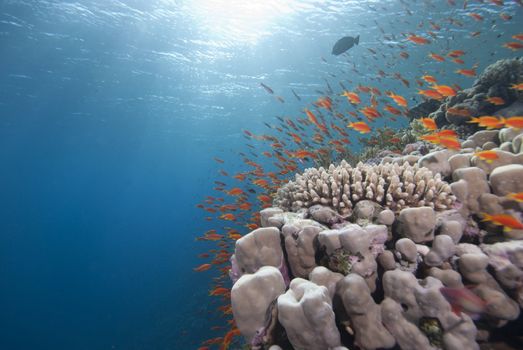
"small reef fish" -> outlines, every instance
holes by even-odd
[[[205,263],[207,264],[203,264],[193,269],[194,271],[198,272],[202,272],[210,269],[212,266],[211,264]]]
[[[475,77],[476,75],[476,70],[474,69],[459,69],[455,71],[457,73],[467,77]]]
[[[228,191],[227,193],[232,196],[236,196],[240,195],[244,193],[242,189],[235,187],[237,188],[234,188]]]
[[[414,43],[423,45],[425,44],[429,44],[430,42],[431,41],[423,37],[412,34],[407,37],[407,41],[408,40]]]
[[[220,219],[228,221],[235,221],[236,219],[236,218],[233,214],[229,213],[225,214],[224,214],[219,217]]]
[[[523,41],[523,34],[515,34],[517,35],[513,35],[512,38],[518,40]]]
[[[519,91],[523,91],[523,83],[519,83],[517,84],[513,84],[512,83],[511,88]]]
[[[344,91],[341,95],[347,97],[348,101],[352,104],[357,104],[361,103],[361,99],[360,98],[356,93],[347,91]]]
[[[355,37],[347,36],[340,39],[336,42],[332,49],[332,54],[337,56],[345,52],[351,48],[355,45],[358,45],[359,43],[360,36],[359,35]]]
[[[434,120],[435,119],[429,118],[421,118],[420,120],[425,128],[432,131],[437,130],[437,126]]]
[[[470,119],[467,123],[476,123],[479,125],[477,126],[485,127],[488,129],[495,129],[503,127],[504,123],[503,119],[498,119],[497,117],[491,116],[483,116],[479,117],[474,117]]]
[[[521,203],[522,201],[523,203],[523,192],[518,192],[520,193],[510,193],[506,195],[506,198],[514,200]]]
[[[430,53],[428,56],[433,59],[439,62],[444,62],[445,60],[446,59],[442,56],[434,53]]]
[[[372,130],[371,129],[369,125],[368,125],[364,122],[353,122],[347,125],[347,126],[363,134],[368,133]]]
[[[483,221],[492,223],[499,226],[503,226],[505,232],[509,232],[513,229],[519,229],[517,230],[523,229],[523,224],[516,218],[510,215],[505,214],[491,215],[486,213],[482,213]]]
[[[437,83],[437,82],[436,78],[430,75],[422,75],[424,76],[420,77],[428,83],[433,84]]]
[[[490,150],[487,150],[483,151],[475,152],[474,155],[475,156],[484,161],[485,161],[490,164],[491,163],[495,160],[499,158],[499,156],[496,151]]]
[[[396,104],[402,107],[407,107],[407,101],[403,96],[397,95],[391,92],[390,91],[387,95],[392,99],[394,100]]]
[[[455,96],[457,92],[456,91],[455,89],[449,86],[445,85],[433,85],[432,88],[442,95],[446,97],[453,96]]]
[[[468,15],[474,19],[474,20],[479,21],[483,21],[484,17],[476,13],[469,13]]]
[[[437,91],[433,90],[418,90],[418,94],[425,96],[431,99],[440,100],[444,98],[444,96]]]
[[[461,108],[451,107],[449,108],[448,108],[446,113],[452,115],[466,117],[470,117],[471,115],[471,111],[465,108]]]
[[[274,93],[273,89],[263,83],[260,83],[260,84],[266,91],[267,92],[270,94],[274,94]]]
[[[504,105],[505,103],[504,99],[503,99],[500,97],[490,97],[485,100],[491,103],[498,106],[500,105]]]
[[[512,117],[503,119],[503,124],[507,127],[511,127],[517,129],[522,129],[523,127],[523,116],[514,116]]]
[[[517,42],[508,42],[502,45],[502,46],[513,51],[517,51],[518,50],[523,49],[523,43]]]
[[[463,311],[474,319],[478,319],[481,313],[485,312],[488,303],[484,300],[465,287],[455,288],[443,287],[439,289],[441,293],[450,304],[453,312],[459,317]]]
[[[453,58],[456,58],[464,55],[465,53],[465,51],[461,50],[452,50],[446,55]]]

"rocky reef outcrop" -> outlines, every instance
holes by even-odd
[[[231,295],[232,307],[236,322],[247,342],[255,349],[381,349],[390,348],[413,349],[476,349],[508,324],[522,321],[520,316],[523,300],[523,230],[507,228],[496,222],[485,220],[486,215],[508,215],[521,222],[523,204],[507,195],[523,190],[523,155],[520,150],[523,130],[503,129],[487,133],[480,131],[468,137],[469,144],[458,152],[435,148],[423,157],[413,152],[384,158],[379,165],[356,164],[353,168],[346,162],[323,169],[308,169],[280,189],[272,207],[260,212],[262,227],[239,239],[232,260],[231,276],[235,282]],[[499,158],[488,162],[477,156],[477,152],[488,149],[498,152]]]

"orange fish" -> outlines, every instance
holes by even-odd
[[[439,144],[440,138],[440,136],[436,134],[432,134],[428,135],[424,135],[419,138],[421,139],[428,142],[435,144]]]
[[[259,195],[257,198],[262,202],[268,203],[272,202],[272,198],[270,196],[264,195]]]
[[[395,93],[390,92],[388,95],[389,97],[393,99],[396,103],[397,104],[402,107],[407,107],[407,100],[403,97],[399,95],[393,94]]]
[[[244,193],[242,189],[238,188],[234,188],[230,190],[227,193],[232,196],[236,196],[240,195]]]
[[[482,127],[486,127],[488,129],[495,129],[503,127],[504,123],[504,121],[503,120],[493,116],[482,116],[480,117],[475,117],[470,119],[467,123],[476,123],[480,126]]]
[[[523,127],[523,116],[514,116],[512,117],[503,119],[503,122],[505,126],[510,127],[517,129],[522,129]]]
[[[513,84],[512,83],[511,88],[519,91],[523,91],[523,83],[519,83],[517,84]]]
[[[400,115],[402,113],[401,111],[397,109],[392,106],[388,105],[387,105],[383,108],[392,114],[396,115]]]
[[[452,59],[453,62],[457,64],[462,64],[466,63],[462,60],[463,59],[456,58]]]
[[[256,185],[261,187],[265,187],[268,186],[268,182],[266,180],[262,179],[257,179],[252,182],[252,183]]]
[[[361,99],[360,98],[356,93],[347,91],[344,91],[342,95],[343,96],[347,97],[348,101],[352,104],[357,104],[361,103]]]
[[[483,16],[480,15],[476,13],[469,13],[468,15],[477,21],[483,21]]]
[[[195,271],[200,272],[208,270],[213,266],[211,264],[205,263],[207,264],[203,264],[193,269]]]
[[[474,69],[459,69],[455,71],[456,73],[469,77],[475,77],[476,75],[476,70]]]
[[[446,97],[451,96],[455,96],[457,92],[456,91],[456,90],[449,86],[445,85],[433,85],[432,88],[442,95]]]
[[[457,138],[457,134],[454,130],[447,129],[443,130],[442,130],[435,134],[437,135],[440,137],[446,138],[444,137],[451,138]]]
[[[368,119],[372,120],[375,118],[381,117],[381,115],[374,107],[370,107],[369,106],[365,107],[360,110],[364,116],[365,115]]]
[[[503,226],[505,232],[509,232],[513,229],[519,229],[517,230],[523,229],[523,224],[516,218],[510,215],[505,214],[491,215],[486,213],[482,213],[483,221],[487,221],[499,226]]]
[[[235,328],[230,331],[224,336],[223,341],[220,347],[220,350],[228,350],[233,337],[239,335],[240,335],[240,333],[239,329]]]
[[[483,151],[475,152],[474,155],[480,159],[487,162],[487,163],[491,163],[495,160],[499,158],[499,157],[496,151],[490,150],[487,150]]]
[[[347,125],[347,126],[363,134],[368,133],[372,130],[371,129],[369,125],[368,125],[364,122],[353,122]]]
[[[446,55],[450,57],[455,58],[459,57],[465,54],[465,51],[461,50],[453,50],[451,51]]]
[[[203,237],[203,240],[214,241],[216,241],[221,240],[224,236],[219,234],[211,233],[213,234],[208,234]]]
[[[229,289],[222,287],[215,287],[214,289],[210,291],[209,296],[225,295],[229,295],[227,294],[231,291]]]
[[[423,37],[419,36],[413,34],[407,37],[408,40],[417,44],[427,44],[431,41]]]
[[[436,78],[430,75],[423,75],[425,76],[420,77],[428,83],[434,84],[438,82],[437,81]]]
[[[518,192],[520,193],[510,193],[506,195],[507,198],[515,200],[519,202],[523,202],[523,192]]]
[[[461,149],[461,144],[457,138],[453,137],[440,137],[439,144],[445,147],[446,148],[453,150],[457,150]]]
[[[467,117],[471,116],[471,111],[465,108],[461,108],[451,107],[447,109],[447,114],[449,114],[459,116]]]
[[[486,100],[492,104],[497,105],[504,105],[505,103],[504,99],[503,99],[500,97],[490,97],[486,99]]]
[[[430,53],[428,56],[435,60],[439,62],[441,62],[445,61],[445,58],[442,56],[434,53]]]
[[[523,43],[517,42],[508,42],[502,45],[502,46],[509,49],[513,51],[515,51],[519,50],[523,48]]]
[[[523,41],[523,34],[515,34],[517,35],[514,35],[511,37],[517,40]]]
[[[322,131],[327,131],[325,125],[320,124],[317,119],[316,117],[310,110],[306,109],[305,108],[305,112],[311,122],[315,125]]]
[[[437,130],[437,126],[435,122],[432,118],[421,118],[420,120],[425,128],[429,130]]]
[[[439,100],[443,99],[445,97],[437,91],[433,90],[418,90],[418,94],[425,96],[432,99]]]
[[[443,287],[439,289],[441,293],[449,303],[453,312],[458,316],[461,316],[461,313],[464,312],[472,318],[477,319],[481,313],[485,312],[488,303],[484,300],[465,287],[453,288],[447,287]]]
[[[303,150],[299,150],[301,151],[293,152],[295,153],[291,156],[298,158],[308,158],[306,157],[312,158],[316,158],[316,154],[309,151]]]
[[[233,214],[229,213],[228,214],[224,214],[219,217],[221,219],[229,221],[235,221],[236,219],[236,218]]]

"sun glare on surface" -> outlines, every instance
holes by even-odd
[[[193,13],[210,37],[216,40],[234,41],[238,43],[254,44],[262,37],[271,33],[271,24],[273,24],[279,19],[294,12],[297,6],[297,0],[202,0],[194,2]]]

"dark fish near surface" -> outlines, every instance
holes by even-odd
[[[350,36],[344,37],[338,40],[335,44],[332,50],[332,54],[335,55],[339,55],[345,52],[354,46],[359,44],[359,36],[360,38],[359,34],[356,38]]]
[[[260,84],[268,93],[272,94],[274,93],[273,89],[263,83],[260,83]]]

